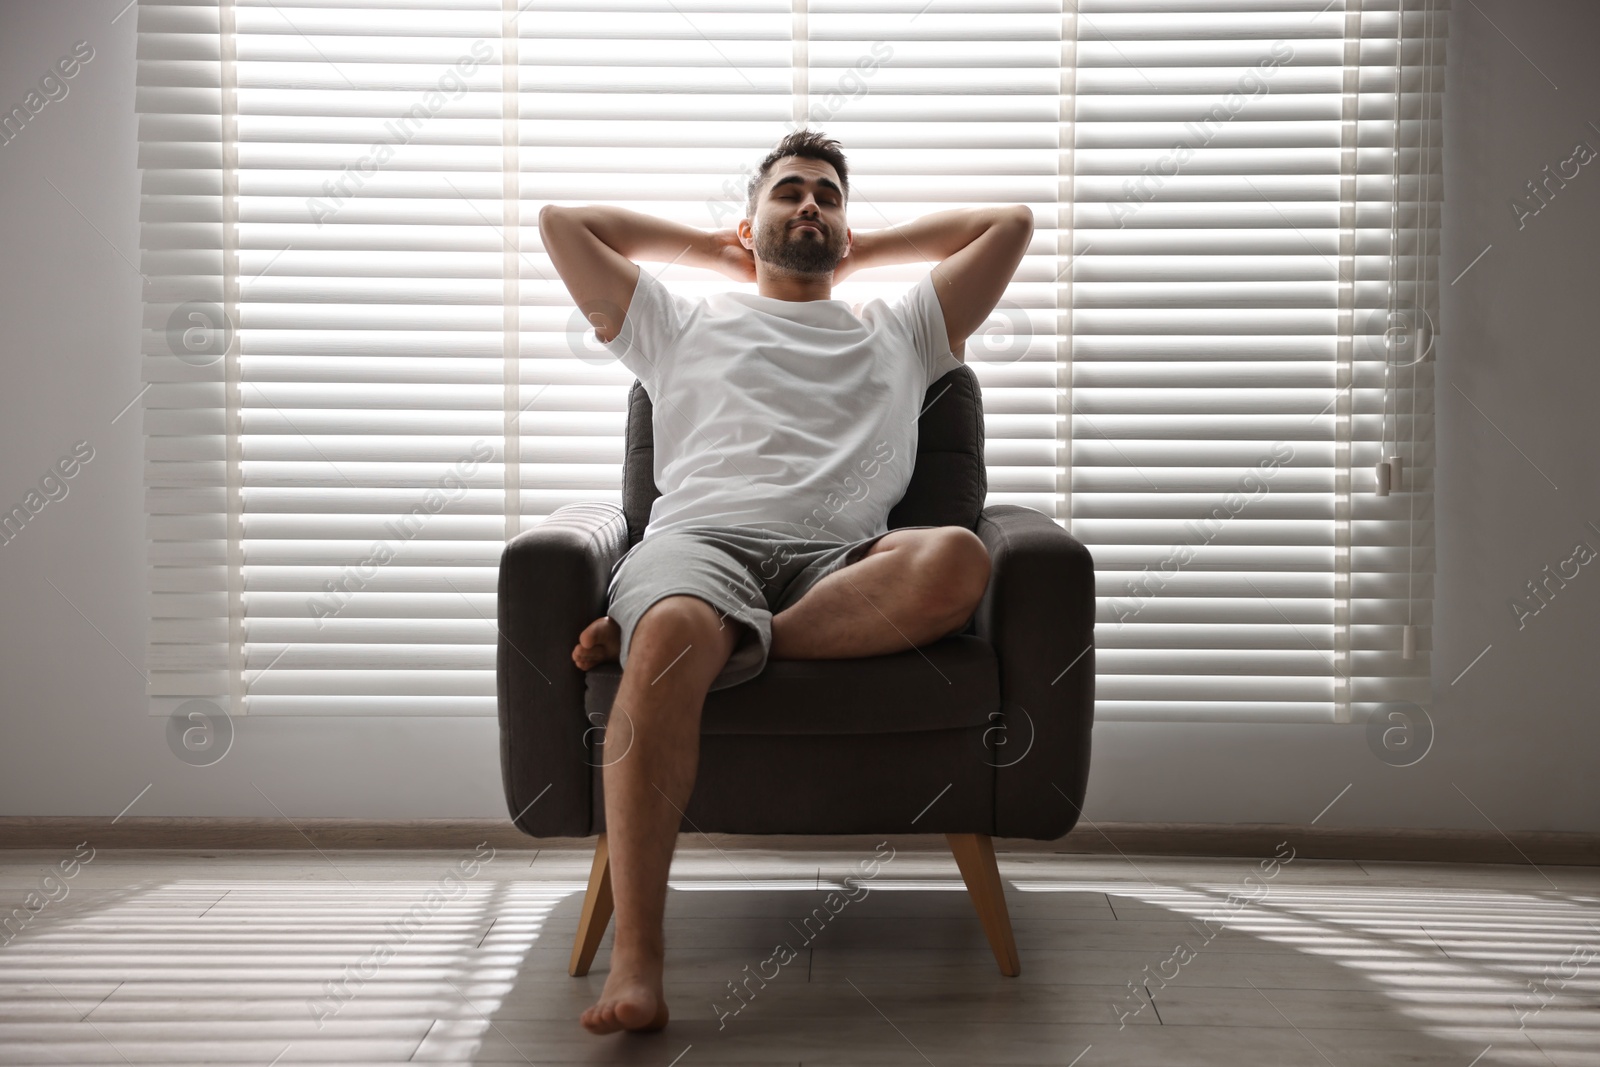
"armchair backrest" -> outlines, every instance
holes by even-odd
[[[917,453],[913,474],[903,497],[889,512],[887,528],[923,525],[959,525],[975,531],[987,494],[981,390],[972,368],[964,365],[949,372],[927,389],[919,422]],[[635,381],[629,394],[623,476],[623,508],[628,527],[630,546],[638,543],[649,520],[652,505],[660,492],[654,481],[653,405],[641,382]]]

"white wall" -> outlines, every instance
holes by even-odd
[[[1600,791],[1593,757],[1599,745],[1600,568],[1589,567],[1521,632],[1508,604],[1544,566],[1569,557],[1588,520],[1600,525],[1592,400],[1600,391],[1590,330],[1600,218],[1600,167],[1588,167],[1519,233],[1507,200],[1545,164],[1567,158],[1578,138],[1600,148],[1600,73],[1589,54],[1600,33],[1600,9],[1583,2],[1483,0],[1455,8],[1449,50],[1444,276],[1451,279],[1491,242],[1494,247],[1444,298],[1438,380],[1438,555],[1434,749],[1416,766],[1394,769],[1373,756],[1359,727],[1100,725],[1086,814],[1097,821],[1308,822],[1347,785],[1352,786],[1318,825],[1600,830]],[[162,720],[147,716],[138,664],[146,635],[138,409],[110,423],[136,393],[140,279],[126,260],[138,263],[134,13],[117,16],[126,0],[0,0],[0,104],[9,110],[75,41],[89,40],[96,56],[0,156],[0,331],[6,386],[0,397],[0,506],[9,508],[78,440],[89,440],[96,456],[0,556],[0,814],[114,815],[149,784],[133,815],[271,815],[284,814],[356,817],[495,817],[504,814],[494,720],[365,719],[345,720],[238,719],[233,751],[212,768],[189,767],[168,751]],[[1488,644],[1493,647],[1456,685],[1451,681]]]

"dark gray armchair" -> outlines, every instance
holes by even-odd
[[[1020,966],[990,837],[1057,839],[1074,827],[1086,789],[1093,711],[1094,564],[1087,549],[1044,513],[1011,504],[986,507],[983,406],[975,373],[964,365],[935,381],[926,394],[913,477],[887,526],[960,525],[978,533],[992,556],[991,582],[966,630],[912,651],[852,660],[771,660],[757,678],[707,695],[698,774],[682,830],[742,834],[946,834],[1003,974],[1017,975]],[[604,612],[611,567],[641,536],[654,501],[652,404],[637,381],[629,396],[622,508],[602,503],[567,505],[507,544],[499,570],[497,678],[503,778],[508,807],[521,831],[535,837],[600,835],[569,973],[586,973],[612,914],[600,753],[603,726],[621,678],[616,662],[582,672],[569,657],[581,629]]]

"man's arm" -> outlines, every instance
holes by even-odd
[[[539,212],[539,229],[546,252],[585,318],[595,326],[597,340],[610,343],[620,331],[640,274],[635,259],[680,263],[719,271],[737,280],[754,281],[754,261],[733,230],[707,231],[619,207],[600,205],[570,207],[548,204]]]
[[[853,247],[840,266],[847,274],[871,267],[909,262],[937,262],[932,273],[953,355],[962,360],[966,338],[987,319],[1008,286],[1026,250],[1033,231],[1033,213],[1025,204],[1006,207],[954,209],[931,213],[895,227],[852,236]],[[835,284],[842,280],[841,271],[835,271]]]

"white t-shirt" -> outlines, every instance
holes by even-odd
[[[840,300],[789,301],[744,292],[722,291],[696,301],[673,293],[642,268],[621,329],[605,347],[639,378],[653,402],[654,477],[660,491],[643,536],[683,525],[759,525],[821,542],[853,542],[884,533],[889,511],[903,496],[913,470],[920,409],[928,386],[961,363],[951,353],[931,270],[892,306],[879,298],[855,306]]]

